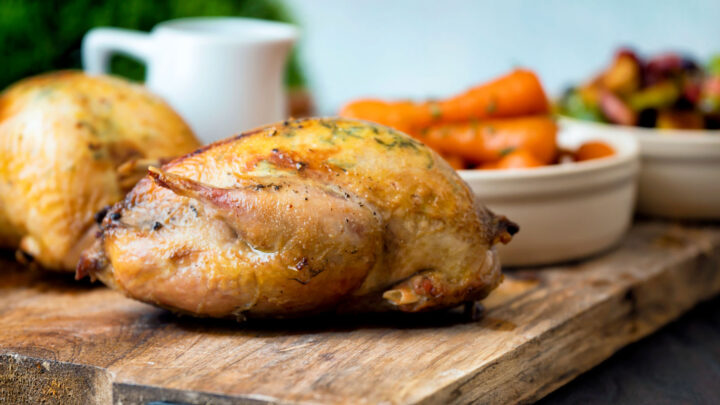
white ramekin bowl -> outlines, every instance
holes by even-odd
[[[599,140],[612,145],[617,153],[613,156],[589,161],[527,169],[499,170],[462,170],[458,173],[466,181],[482,203],[498,214],[503,214],[520,225],[520,231],[509,244],[499,248],[502,264],[508,266],[544,265],[582,258],[606,250],[618,242],[630,226],[634,210],[639,162],[638,144],[634,138],[624,133],[594,132],[562,124],[557,138],[561,147],[575,149],[584,141]]]
[[[648,215],[676,219],[720,219],[720,130],[662,130],[595,123],[563,118],[563,125],[582,131],[588,131],[599,134],[624,132],[634,137],[639,141],[641,158],[638,199],[638,212]]]

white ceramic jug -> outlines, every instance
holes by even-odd
[[[287,118],[286,96],[283,79],[284,67],[290,50],[298,35],[296,28],[288,24],[241,18],[211,18],[175,19],[159,24],[149,33],[113,28],[95,28],[87,33],[82,44],[83,67],[89,74],[99,74],[108,72],[110,56],[114,53],[125,54],[145,62],[147,66],[146,86],[165,99],[181,114],[203,142],[209,143],[257,126]]]

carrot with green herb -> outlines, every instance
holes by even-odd
[[[428,112],[419,104],[408,101],[389,102],[373,99],[361,99],[348,104],[341,109],[339,115],[343,117],[360,119],[369,121],[388,126],[395,129],[408,133],[412,133],[423,127],[429,125],[432,121],[431,115],[422,116]]]
[[[389,126],[408,133],[416,132],[433,124],[462,122],[479,119],[511,117],[549,113],[549,103],[542,87],[536,75],[529,70],[515,70],[509,74],[487,83],[475,87],[460,95],[444,100],[416,103],[409,101],[388,102],[374,99],[364,99],[353,101],[342,108],[339,115],[345,117],[362,119]]]
[[[432,115],[432,110],[428,112],[441,122],[458,122],[479,119],[522,116],[527,115],[544,114],[550,111],[548,99],[537,76],[529,70],[519,69],[504,76],[484,84],[475,87],[459,95],[437,103],[434,107],[437,111]],[[433,108],[433,103],[427,103],[427,109]]]

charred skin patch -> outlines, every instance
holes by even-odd
[[[295,269],[298,273],[298,277],[292,278],[290,279],[304,285],[308,284],[312,279],[323,272],[323,268],[315,268],[310,265],[310,261],[307,257],[303,257],[295,264]]]
[[[92,281],[95,281],[97,273],[102,271],[108,266],[108,260],[102,248],[103,239],[100,237],[95,241],[95,245],[84,254],[81,256],[76,268],[75,279],[78,280],[90,276]]]

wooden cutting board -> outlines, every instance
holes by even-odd
[[[155,401],[186,403],[339,403],[436,404],[472,402],[493,403],[527,402],[540,398],[605,359],[621,347],[652,332],[696,304],[720,292],[720,226],[688,226],[659,222],[638,222],[618,248],[589,260],[558,267],[517,270],[509,274],[505,283],[485,301],[484,316],[478,321],[471,321],[459,311],[420,315],[375,315],[276,322],[237,324],[232,322],[178,318],[162,310],[129,300],[99,285],[73,282],[70,277],[29,272],[5,258],[0,276],[0,402],[115,403],[149,403]]]

